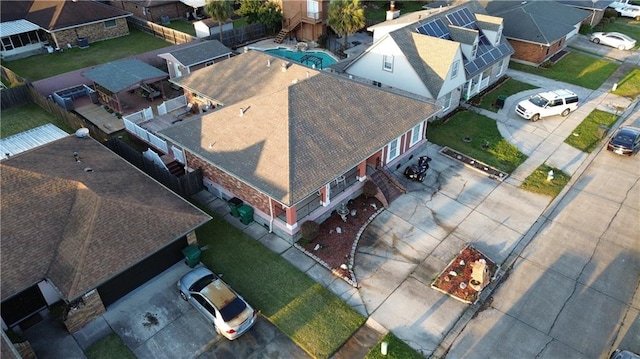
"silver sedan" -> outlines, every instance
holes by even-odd
[[[616,48],[620,50],[629,50],[633,48],[636,44],[636,40],[624,34],[616,32],[597,32],[592,34],[590,40],[597,44],[601,44],[609,46]]]

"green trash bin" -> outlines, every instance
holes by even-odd
[[[253,216],[254,212],[253,208],[247,205],[243,205],[238,208],[238,210],[240,217],[241,222],[246,225],[250,224],[253,220]]]
[[[243,201],[236,197],[232,197],[228,202],[230,213],[232,216],[238,218],[240,215],[238,211],[239,208],[243,205]]]
[[[182,252],[185,258],[185,262],[190,268],[194,268],[200,261],[201,251],[199,247],[195,245],[189,245],[182,250]]]
[[[505,95],[499,95],[497,99],[496,98],[495,106],[496,108],[501,109],[504,107],[505,102],[507,98],[507,96]]]

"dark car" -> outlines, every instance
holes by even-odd
[[[633,128],[629,127],[622,127],[610,140],[607,146],[607,150],[611,151],[617,154],[630,156],[636,153],[640,150],[640,129]]]
[[[640,359],[640,355],[634,353],[626,350],[624,350],[617,349],[611,354],[610,359]]]

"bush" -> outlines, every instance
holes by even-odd
[[[600,25],[605,26],[609,24],[610,23],[610,19],[607,17],[603,17],[599,24]]]
[[[317,222],[313,221],[305,221],[301,226],[301,238],[306,241],[309,242],[313,241],[318,235],[319,233],[320,226]]]
[[[604,14],[603,19],[606,18],[617,17],[618,15],[616,10],[612,8],[606,8]]]
[[[579,30],[579,33],[583,35],[585,35],[589,34],[593,32],[593,28],[590,25],[586,24],[582,24]]]
[[[364,183],[363,188],[363,195],[367,198],[373,197],[376,195],[377,191],[377,186],[373,181],[369,180],[368,180]]]

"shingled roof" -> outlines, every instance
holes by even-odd
[[[191,74],[199,76],[200,82],[218,98],[222,94],[234,99],[228,105],[204,116],[163,130],[159,134],[289,207],[294,205],[324,185],[366,159],[388,143],[422,121],[436,114],[440,110],[435,105],[395,94],[324,72],[320,72],[292,63],[283,71],[281,65],[288,62],[257,51],[251,51],[208,67],[206,74],[200,70]],[[273,63],[266,67],[269,58]],[[219,77],[216,68],[222,70]]]
[[[0,226],[2,230],[1,255],[2,280],[1,285],[2,301],[45,279],[49,279],[69,301],[75,299],[208,221],[210,217],[134,167],[93,139],[69,136],[0,162],[0,174],[2,193]],[[74,159],[73,151],[78,152],[80,163]]]
[[[0,10],[0,17],[3,21],[8,21],[24,19],[36,24],[46,30],[53,31],[67,28],[71,28],[93,22],[102,21],[123,17],[131,16],[132,14],[112,6],[106,5],[98,1],[85,1],[49,0],[33,0],[31,1],[12,1],[4,3]]]
[[[167,53],[159,54],[158,56],[166,59],[171,57],[184,66],[193,66],[225,56],[231,55],[233,51],[217,40],[210,40],[197,43],[192,46],[183,48]]]
[[[160,80],[169,76],[169,74],[143,62],[137,59],[124,59],[96,66],[82,73],[82,75],[90,79],[101,86],[115,93],[128,89],[134,88],[145,82],[154,82]]]

